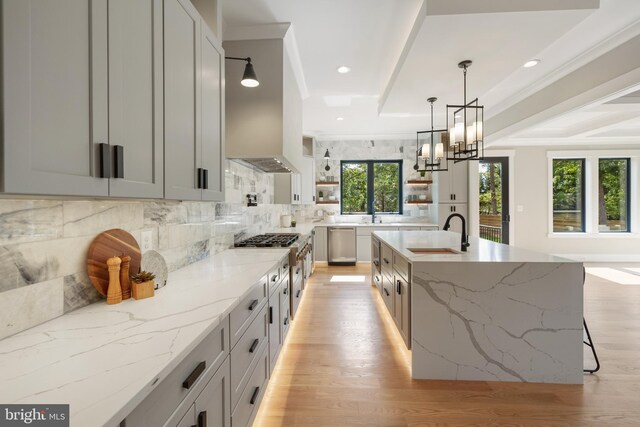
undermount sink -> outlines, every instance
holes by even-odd
[[[419,255],[428,254],[460,254],[461,252],[455,250],[450,248],[408,248],[408,250],[416,254],[421,254]]]

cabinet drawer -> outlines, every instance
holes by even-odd
[[[405,258],[394,252],[393,259],[394,269],[403,277],[405,281],[410,282],[410,264]]]
[[[162,426],[186,397],[192,392],[196,393],[200,391],[214,372],[222,365],[229,351],[228,319],[225,320],[210,334],[162,381],[151,391],[147,397],[126,419],[126,427],[153,427]]]
[[[279,298],[269,299],[269,305],[268,318],[269,324],[268,328],[269,332],[269,346],[270,374],[272,373],[280,351],[282,343],[281,328],[281,313],[280,315],[281,306]]]
[[[302,297],[303,292],[302,285],[302,277],[300,279],[294,282],[291,288],[291,319],[295,319],[297,312],[298,307]]]
[[[282,302],[280,310],[281,332],[283,346],[287,335],[289,331],[291,318],[290,313],[290,302],[288,298],[287,300]]]
[[[385,244],[381,242],[380,248],[381,254],[381,258],[380,262],[381,266],[381,273],[385,274],[391,278],[393,277],[393,252],[391,248]]]
[[[269,295],[272,295],[278,288],[279,290],[280,278],[280,264],[276,265],[273,270],[268,273],[267,277],[268,285],[268,291]]]
[[[285,300],[286,301],[288,305],[290,298],[290,291],[291,293],[290,285],[290,281],[288,275],[286,278],[281,281],[280,294],[280,303],[283,304]]]
[[[230,344],[232,349],[235,345],[256,316],[267,298],[267,289],[266,278],[262,278],[252,289],[249,293],[230,314]]]
[[[293,268],[292,274],[291,281],[295,283],[297,280],[302,278],[302,261],[299,261]]]
[[[290,268],[289,260],[289,256],[287,255],[281,263],[280,270],[280,280],[281,280],[286,277],[288,277]]]
[[[378,291],[378,292],[382,293],[382,274],[378,272],[373,267],[372,277],[373,285],[377,287]]]
[[[259,356],[259,361],[256,366],[249,379],[246,387],[240,397],[238,404],[232,413],[232,427],[245,427],[251,424],[253,420],[264,395],[268,380],[268,353],[266,347]]]
[[[382,294],[381,294],[387,308],[392,315],[394,314],[394,291],[393,280],[382,274]]]
[[[231,355],[231,408],[235,407],[248,381],[257,360],[263,349],[268,347],[268,305],[263,305],[258,315],[232,350]]]

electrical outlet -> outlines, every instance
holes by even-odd
[[[152,249],[153,235],[153,230],[145,230],[141,232],[141,248],[142,252],[145,252]]]

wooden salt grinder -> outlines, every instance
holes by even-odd
[[[107,304],[117,304],[122,302],[122,292],[120,284],[119,276],[121,260],[119,257],[115,256],[108,259],[107,263],[109,275],[109,284],[107,294]]]
[[[127,255],[121,255],[120,258],[122,262],[120,268],[120,284],[122,292],[122,299],[125,300],[131,298],[131,284],[129,274],[130,265],[131,257]]]

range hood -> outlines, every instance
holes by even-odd
[[[226,101],[225,122],[226,158],[246,163],[266,173],[298,173],[302,168],[302,98],[298,82],[294,73],[287,40],[288,37],[293,37],[288,24],[275,27],[278,32],[274,37],[274,27],[269,27],[269,31],[264,38],[255,38],[260,31],[248,31],[254,39],[243,39],[241,33],[234,31],[236,39],[227,39],[223,44],[226,56],[250,57],[260,82],[260,86],[249,88],[239,85],[245,63],[241,61],[226,61],[225,84]]]

